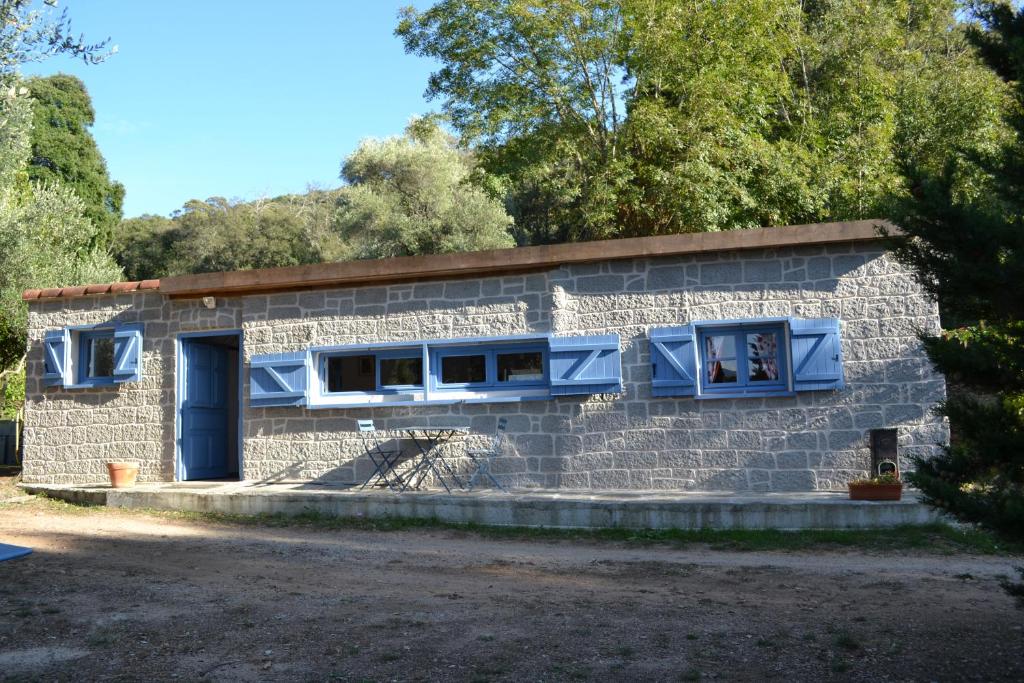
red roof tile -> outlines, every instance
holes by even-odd
[[[58,288],[32,289],[25,290],[22,295],[23,300],[68,298],[88,295],[112,293],[116,294],[133,292],[140,290],[158,290],[160,284],[160,280],[145,280],[99,284],[92,284],[84,286]]]

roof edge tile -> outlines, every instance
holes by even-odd
[[[160,293],[177,298],[194,298],[211,295],[226,296],[338,287],[450,278],[483,277],[505,273],[545,270],[567,264],[716,252],[876,240],[880,239],[879,227],[895,232],[895,227],[883,218],[852,221],[714,232],[692,233],[524,247],[495,250],[315,264],[268,269],[186,275],[167,278],[160,281]]]
[[[110,283],[102,283],[58,288],[26,289],[22,294],[22,300],[27,301],[73,298],[90,295],[117,294],[129,293],[139,290],[159,290],[160,280],[146,280],[144,281],[129,281]]]

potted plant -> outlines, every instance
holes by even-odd
[[[889,473],[880,475],[869,479],[862,479],[848,482],[849,496],[850,500],[873,500],[878,501],[901,500],[903,484],[897,475]]]
[[[136,462],[107,462],[107,466],[112,488],[125,488],[134,486],[139,470],[139,464]]]

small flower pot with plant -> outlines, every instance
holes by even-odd
[[[873,478],[856,480],[848,483],[849,497],[852,500],[896,501],[901,500],[903,485],[899,477],[893,474],[884,474]]]

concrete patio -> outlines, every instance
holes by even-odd
[[[315,513],[340,517],[437,519],[445,522],[508,526],[565,528],[694,529],[868,529],[933,523],[942,520],[937,513],[920,502],[912,492],[897,502],[850,501],[845,492],[756,493],[633,491],[572,491],[520,490],[507,493],[493,490],[447,493],[440,491],[411,491],[400,494],[378,490],[362,490],[301,483],[217,482],[184,482],[140,485],[127,489],[113,489],[106,485],[86,486],[23,484],[24,491],[76,503],[111,507],[244,514],[292,514]]]

